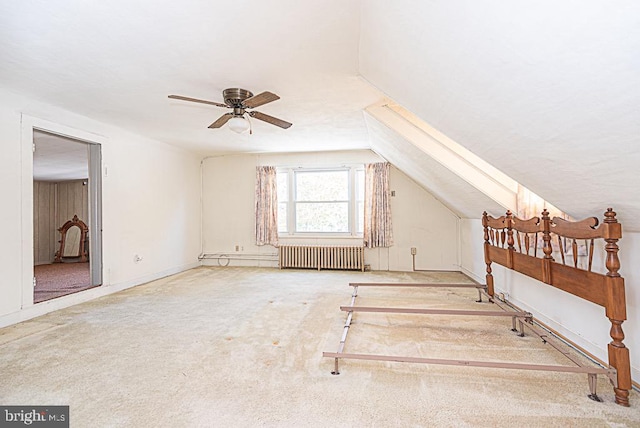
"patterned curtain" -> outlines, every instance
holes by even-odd
[[[365,170],[364,230],[363,235],[364,246],[369,248],[382,247],[389,247],[393,245],[392,224],[389,182],[390,164],[386,162],[382,163],[366,164]]]
[[[277,215],[278,209],[276,167],[271,166],[258,166],[256,170],[255,205],[255,225],[256,245],[260,246],[265,245],[278,246],[278,224]]]

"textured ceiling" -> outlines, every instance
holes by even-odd
[[[380,93],[358,77],[358,55],[360,2],[335,0],[309,1],[280,0],[271,2],[253,0],[240,2],[189,0],[174,2],[130,1],[88,2],[81,0],[33,0],[0,3],[0,85],[25,95],[151,138],[207,154],[237,151],[298,151],[367,148],[368,139],[362,113],[364,107],[380,98]],[[256,110],[294,123],[288,131],[253,119],[253,135],[236,135],[228,129],[210,130],[208,126],[228,109],[171,100],[166,95],[175,94],[222,102],[222,90],[229,87],[241,87],[257,93],[268,90],[277,93],[282,99],[260,107]]]
[[[478,2],[416,1],[401,0],[390,3],[380,0],[365,1],[361,17],[360,72],[369,81],[402,106],[553,204],[577,218],[602,214],[609,205],[617,210],[626,230],[640,231],[640,189],[636,173],[640,165],[640,3],[636,1],[567,1],[507,2],[494,0]]]
[[[64,181],[82,179],[86,179],[89,177],[88,170],[88,151],[87,144],[83,142],[44,132],[34,130],[33,140],[34,138],[35,150],[33,156],[33,174],[34,180],[47,181]]]

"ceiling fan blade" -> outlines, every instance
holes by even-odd
[[[287,122],[283,120],[265,114],[257,111],[249,112],[249,115],[254,118],[280,127],[286,129],[292,126],[292,123]]]
[[[270,92],[266,91],[259,94],[244,100],[243,105],[246,108],[254,108],[276,100],[280,99],[280,97]]]
[[[226,113],[219,118],[207,128],[219,128],[221,127],[229,121],[234,115],[233,113]]]
[[[228,105],[220,103],[209,101],[203,100],[187,97],[176,95],[169,95],[168,98],[181,100],[200,103],[222,107],[230,108]]]

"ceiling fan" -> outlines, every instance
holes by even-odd
[[[177,95],[169,95],[168,98],[200,103],[233,109],[233,112],[225,113],[207,128],[219,128],[229,122],[229,128],[235,132],[242,133],[251,128],[250,124],[244,115],[246,114],[251,117],[277,126],[286,129],[293,124],[258,111],[246,111],[279,99],[281,98],[275,94],[266,91],[256,95],[247,90],[238,88],[228,88],[223,91],[224,104],[216,102],[198,99]]]

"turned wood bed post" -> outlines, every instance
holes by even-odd
[[[554,259],[553,260],[552,254],[553,250],[551,244],[551,237],[550,233],[551,225],[551,221],[548,210],[545,208],[542,213],[541,222],[542,222],[543,254],[544,252],[543,263],[543,268],[542,272],[543,282],[548,284],[552,284],[551,271],[551,263]]]
[[[505,218],[505,224],[507,227],[507,233],[506,231],[507,238],[506,243],[507,241],[507,264],[510,269],[513,269],[514,264],[513,259],[513,254],[515,250],[514,246],[513,229],[513,215],[511,211],[507,210]]]
[[[629,391],[632,387],[630,368],[629,350],[623,342],[625,336],[621,326],[626,317],[626,305],[624,287],[624,280],[618,272],[620,265],[618,254],[619,249],[617,242],[621,237],[621,225],[617,222],[616,213],[608,207],[604,222],[607,228],[604,230],[605,248],[607,254],[605,264],[607,269],[606,287],[607,291],[606,302],[606,315],[611,323],[610,335],[612,340],[608,345],[609,365],[617,369],[618,386],[614,388],[616,403],[625,406],[629,406]]]
[[[487,293],[492,299],[494,295],[494,284],[491,265],[491,260],[489,256],[489,248],[490,244],[489,240],[489,236],[488,219],[487,220],[488,213],[484,210],[482,222],[484,230],[484,253],[486,268],[486,277]]]

